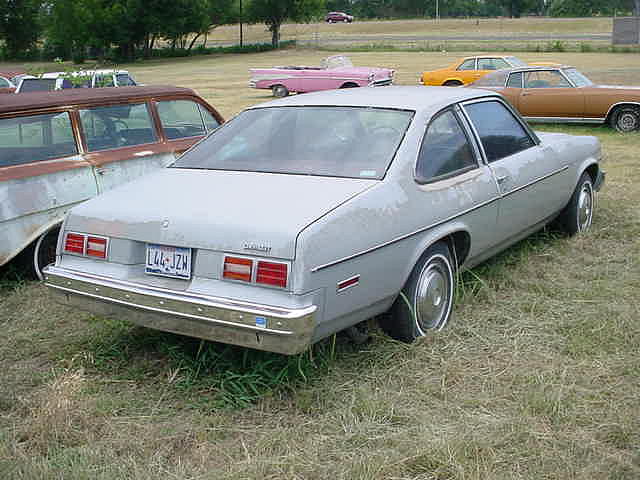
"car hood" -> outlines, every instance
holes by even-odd
[[[139,180],[124,185],[92,199],[72,209],[65,225],[67,230],[168,245],[198,248],[290,259],[294,259],[296,236],[307,226],[330,211],[377,183],[372,180],[262,173],[168,168]]]

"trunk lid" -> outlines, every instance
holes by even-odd
[[[308,225],[335,208],[377,183],[373,180],[247,172],[200,170],[170,168],[124,185],[80,205],[72,210],[64,227],[68,230],[90,233],[145,242],[288,259],[294,259],[296,236]]]

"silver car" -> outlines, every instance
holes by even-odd
[[[323,92],[273,101],[247,109],[186,152],[171,167],[101,195],[71,210],[60,232],[56,263],[45,270],[46,284],[61,302],[103,315],[121,318],[150,328],[285,354],[299,353],[316,341],[391,309],[381,326],[393,337],[407,342],[444,327],[451,315],[457,270],[471,267],[554,220],[570,235],[587,230],[591,225],[596,192],[605,180],[599,164],[601,149],[596,137],[533,132],[501,97],[487,91],[438,87],[390,87]]]

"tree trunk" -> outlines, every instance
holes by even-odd
[[[190,52],[193,46],[197,40],[201,35],[201,32],[194,36],[194,37],[191,41],[188,47],[187,51],[189,51]]]
[[[280,35],[279,32],[280,28],[280,24],[278,24],[273,23],[269,28],[272,34],[272,44],[273,48],[278,48],[279,44]]]

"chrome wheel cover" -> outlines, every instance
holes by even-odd
[[[578,231],[581,232],[588,230],[592,223],[593,209],[593,192],[591,182],[584,182],[580,189],[577,207],[577,213]]]
[[[453,297],[453,271],[449,259],[442,255],[436,254],[426,263],[419,276],[413,301],[416,319],[416,325],[421,335],[425,335],[426,331],[435,329],[439,330],[445,326],[451,310]]]
[[[616,123],[617,123],[617,127],[620,132],[629,132],[638,129],[639,125],[639,119],[638,115],[634,112],[630,111],[623,111],[618,117]]]

